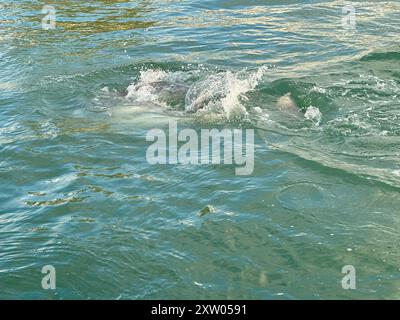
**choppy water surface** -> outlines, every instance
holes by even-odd
[[[0,1],[0,298],[81,299],[148,299],[152,298],[275,299],[400,298],[400,255],[399,246],[400,130],[400,3],[396,1],[353,1],[357,14],[356,30],[342,29],[342,1],[93,1],[58,1]],[[152,128],[166,128],[170,119],[176,119],[181,128],[255,128],[255,170],[252,176],[235,177],[233,165],[149,165],[146,161],[146,132]],[[42,7],[48,3],[57,9],[57,30],[41,30]],[[57,269],[57,290],[42,290],[42,266],[51,264]],[[342,290],[342,266],[353,265],[357,271],[357,290]],[[214,209],[207,215],[198,214],[207,205]]]

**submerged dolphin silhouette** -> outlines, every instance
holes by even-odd
[[[290,92],[278,98],[277,103],[277,105],[280,110],[292,112],[299,112],[299,108],[298,107],[294,101],[292,97]]]

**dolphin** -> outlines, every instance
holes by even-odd
[[[292,97],[290,92],[278,98],[277,103],[278,108],[281,110],[285,111],[294,112],[294,111],[299,112],[299,108],[298,107],[294,101]]]

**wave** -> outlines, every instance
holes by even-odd
[[[137,120],[143,116],[150,125],[156,125],[158,119],[176,117],[196,125],[217,125],[250,126],[257,129],[260,136],[268,146],[332,168],[343,170],[361,177],[368,177],[395,186],[400,186],[400,164],[398,151],[400,130],[398,123],[400,119],[400,87],[398,78],[389,68],[398,56],[396,52],[384,53],[372,53],[351,63],[346,63],[327,72],[316,72],[312,75],[284,78],[281,71],[266,65],[253,69],[228,70],[213,66],[179,63],[147,64],[127,67],[133,77],[116,86],[103,84],[91,105],[100,106],[113,116],[121,114],[116,121],[125,121],[130,115]],[[379,64],[371,63],[380,60]]]
[[[389,61],[391,60],[400,61],[400,52],[394,51],[388,51],[384,52],[373,52],[366,55],[361,58],[360,61]]]

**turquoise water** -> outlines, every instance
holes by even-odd
[[[0,299],[400,299],[399,206],[400,156],[400,3],[396,1],[352,1],[356,11],[356,30],[342,27],[344,1],[196,1],[53,1],[56,12],[56,30],[41,29],[42,7],[52,1],[0,1]],[[150,128],[167,128],[169,120],[176,119],[180,128],[255,128],[255,164],[252,176],[235,176],[235,165],[149,165],[145,156],[149,143],[144,139]],[[55,266],[57,290],[42,290],[42,266]],[[344,290],[341,284],[345,264],[356,267],[357,290]],[[188,107],[201,96],[198,112],[188,111]]]

